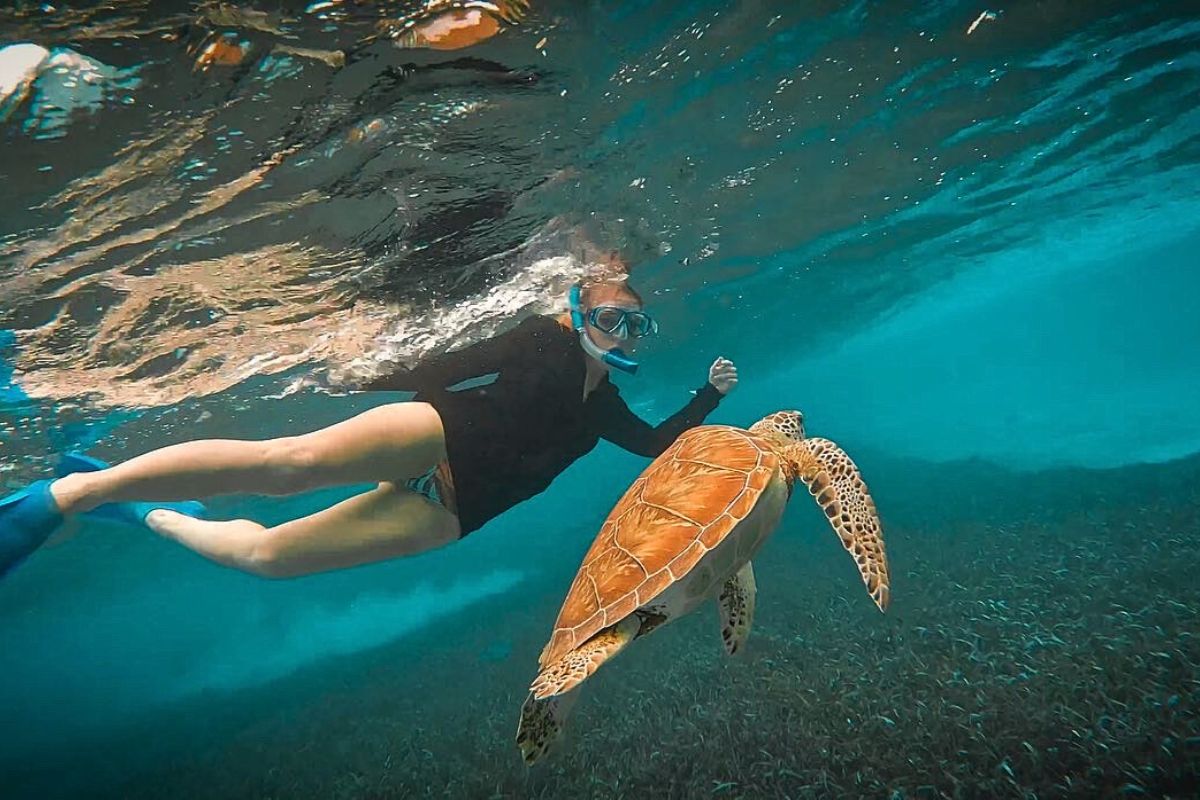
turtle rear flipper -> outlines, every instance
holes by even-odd
[[[751,562],[746,562],[736,573],[726,581],[721,590],[718,599],[722,639],[727,653],[732,656],[743,647],[750,633],[755,605],[756,585]]]
[[[531,693],[522,706],[516,741],[526,765],[531,766],[545,755],[561,734],[566,719],[578,696],[578,690],[569,693],[539,700]]]
[[[535,698],[544,699],[569,692],[594,672],[604,663],[618,653],[638,635],[641,624],[637,615],[631,615],[604,629],[542,670],[532,683],[531,689]]]

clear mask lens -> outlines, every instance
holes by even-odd
[[[626,316],[626,323],[630,335],[636,338],[639,338],[651,335],[657,331],[657,323],[648,315],[641,312],[629,312]]]
[[[603,306],[594,308],[589,315],[589,319],[594,326],[605,333],[621,338],[641,338],[657,332],[658,328],[657,323],[648,315],[643,312]]]
[[[606,333],[613,334],[617,333],[624,323],[625,317],[625,312],[620,309],[602,307],[595,309],[593,316],[593,323],[598,328]]]

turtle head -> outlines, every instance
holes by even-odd
[[[763,418],[750,427],[750,432],[755,434],[783,444],[790,444],[795,441],[802,441],[805,437],[803,414],[797,410],[775,412]]]

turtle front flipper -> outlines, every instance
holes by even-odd
[[[634,613],[604,629],[541,670],[531,685],[531,690],[537,699],[544,699],[568,692],[593,673],[604,663],[618,653],[637,636],[641,625],[640,620]]]
[[[531,766],[545,755],[561,734],[566,719],[579,694],[579,690],[566,694],[539,700],[531,692],[522,706],[516,741],[524,762],[527,766]]]
[[[881,525],[875,505],[857,467],[848,455],[834,442],[821,438],[808,438],[789,446],[786,451],[798,479],[804,483],[825,514],[844,547],[853,557],[869,593],[881,611],[886,610],[890,599],[890,582]]]
[[[747,561],[737,572],[724,583],[718,598],[718,603],[721,625],[721,636],[728,655],[734,655],[743,647],[750,633],[755,605],[756,587],[752,564]]]

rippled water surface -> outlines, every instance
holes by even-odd
[[[1200,7],[1194,2],[767,2],[533,2],[528,15],[487,42],[456,52],[399,48],[376,36],[378,22],[414,11],[404,3],[202,5],[134,0],[108,3],[10,4],[0,10],[0,46],[35,42],[61,58],[0,105],[0,442],[5,477],[20,484],[67,448],[96,446],[113,458],[191,436],[265,436],[299,432],[341,419],[371,401],[345,395],[380,369],[483,338],[528,313],[560,309],[573,278],[603,251],[621,250],[664,333],[645,350],[646,370],[622,390],[644,416],[669,414],[719,353],[739,363],[743,386],[721,406],[721,420],[742,425],[779,406],[803,405],[814,427],[867,454],[906,503],[894,561],[932,587],[952,566],[922,574],[921,504],[912,464],[968,460],[1018,472],[966,479],[939,529],[949,542],[979,529],[973,487],[1003,483],[1016,510],[1022,482],[1080,480],[1075,470],[1167,462],[1200,452],[1200,280]],[[395,644],[444,610],[504,597],[523,610],[522,586],[544,579],[535,632],[473,632],[472,669],[505,676],[478,692],[519,695],[525,663],[506,672],[509,657],[528,660],[577,561],[575,550],[538,565],[547,520],[569,519],[576,547],[641,465],[607,452],[474,541],[426,561],[264,590],[131,534],[84,537],[49,554],[0,589],[4,673],[19,677],[0,696],[16,711],[12,753],[44,760],[62,730],[85,742],[183,699],[261,686],[331,657],[348,685],[353,653]],[[197,64],[197,51],[225,32],[250,49],[240,65]],[[291,685],[284,708],[304,707],[308,725],[338,727]],[[372,789],[322,781],[333,772],[293,784],[371,797]],[[1032,545],[1017,538],[1028,582],[1046,577]],[[1194,539],[1194,497],[1165,530]],[[954,605],[932,588],[901,617]],[[289,793],[287,782],[226,787],[227,794]],[[79,709],[66,715],[31,699],[58,692]],[[1166,482],[1148,479],[1145,503],[1166,502]],[[393,689],[375,687],[353,702],[394,702]],[[395,593],[428,573],[441,577],[412,596]],[[102,785],[150,787],[120,770]],[[1166,723],[1155,735],[1183,740],[1186,724]],[[99,702],[94,687],[133,662]],[[386,795],[413,796],[365,768]],[[1099,473],[1083,484],[1120,486],[1121,474]],[[221,741],[222,721],[202,716],[197,724]],[[196,597],[213,602],[204,620],[195,616]],[[412,767],[426,786],[444,774]],[[1200,636],[1187,621],[1159,627]],[[429,656],[452,676],[456,658]],[[1019,507],[1023,526],[1043,512]],[[523,782],[498,776],[502,794]]]
[[[973,24],[980,9],[956,3],[541,4],[525,23],[472,50],[449,54],[399,49],[363,39],[372,29],[356,17],[332,24],[296,5],[235,27],[255,48],[243,67],[196,70],[184,45],[195,29],[228,29],[201,17],[176,37],[187,6],[136,2],[7,15],[4,36],[72,46],[118,72],[97,102],[66,115],[38,107],[53,78],[46,75],[4,128],[3,199],[4,324],[17,331],[21,385],[33,396],[144,406],[235,388],[249,377],[297,368],[355,372],[384,357],[412,358],[453,338],[444,321],[462,305],[481,323],[525,306],[558,302],[558,285],[534,264],[570,249],[559,242],[538,244],[559,228],[599,216],[603,246],[624,247],[669,325],[668,348],[714,338],[727,318],[798,350],[822,346],[948,279],[966,277],[1003,253],[1046,241],[1135,238],[1166,214],[1185,220],[1195,193],[1198,26],[1193,4],[1026,4]],[[350,51],[345,68],[278,50],[280,45]],[[780,352],[766,347],[742,356],[760,366]],[[1102,218],[1120,210],[1120,231]],[[361,16],[393,9],[362,5]]]

